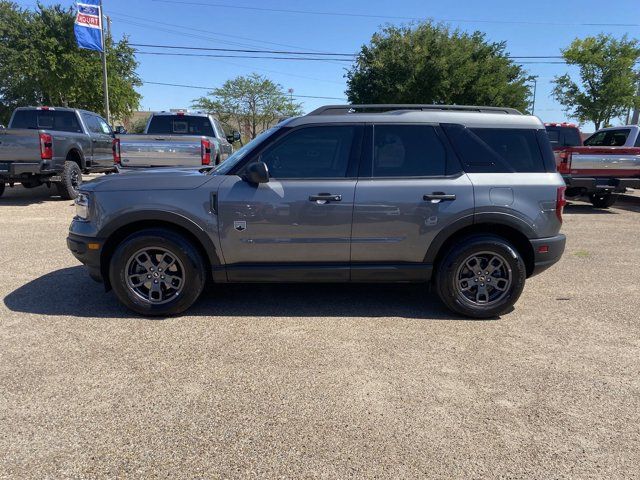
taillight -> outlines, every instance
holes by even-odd
[[[563,220],[562,217],[563,209],[566,205],[566,201],[565,196],[566,186],[562,186],[557,188],[556,209],[556,215],[561,224]]]
[[[45,133],[40,133],[39,135],[40,143],[41,159],[45,160],[49,160],[53,158],[52,141],[52,135]]]
[[[205,138],[201,139],[201,155],[202,165],[210,165],[211,163],[211,142]]]
[[[567,174],[570,173],[571,167],[571,162],[572,156],[571,152],[567,151],[559,151],[558,156],[557,169],[559,173],[563,173]]]
[[[112,148],[113,158],[114,164],[121,164],[121,156],[120,143],[120,139],[116,138],[114,138],[112,142]]]

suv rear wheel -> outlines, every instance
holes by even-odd
[[[125,239],[117,248],[110,261],[109,278],[114,291],[121,302],[130,309],[143,315],[154,316],[176,315],[186,310],[197,300],[204,287],[206,276],[203,260],[194,245],[182,236],[169,230],[161,229],[139,231]]]
[[[452,247],[447,253],[437,267],[436,280],[437,293],[446,306],[458,313],[475,318],[491,318],[506,312],[515,304],[523,290],[526,276],[526,268],[518,251],[507,241],[503,238],[491,235],[475,235],[462,240]]]

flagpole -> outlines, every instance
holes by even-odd
[[[109,97],[108,88],[107,71],[106,54],[107,56],[106,47],[106,42],[104,26],[104,20],[103,7],[102,0],[100,0],[100,18],[102,45],[102,53],[101,51],[102,59],[103,81],[104,102],[104,106],[105,116],[108,123],[111,124],[109,105]]]

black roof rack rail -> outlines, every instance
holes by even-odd
[[[500,107],[478,106],[452,105],[409,104],[368,104],[364,105],[329,105],[321,107],[307,114],[308,116],[323,115],[338,115],[358,113],[384,113],[401,110],[432,111],[457,111],[487,113],[497,113],[517,115],[523,115],[520,111],[512,108]]]

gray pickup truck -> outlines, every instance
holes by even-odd
[[[76,109],[56,107],[24,107],[15,110],[7,128],[0,129],[0,197],[4,192],[6,183],[12,186],[16,183],[20,183],[26,188],[32,188],[44,184],[54,184],[63,199],[74,199],[77,195],[77,190],[82,182],[82,174],[109,172],[114,170],[114,137],[108,124],[103,118],[92,112]]]
[[[122,167],[178,167],[216,165],[227,159],[233,152],[232,143],[240,139],[239,133],[235,132],[230,135],[226,135],[221,124],[217,119],[210,115],[198,113],[172,112],[159,112],[151,115],[143,134],[131,134],[119,136],[117,145],[119,162]]]
[[[539,119],[507,108],[418,105],[325,106],[303,117],[286,120],[262,134],[217,167],[132,171],[105,177],[83,185],[67,241],[70,251],[87,266],[92,277],[105,283],[127,307],[146,315],[170,315],[182,312],[195,302],[207,283],[258,282],[432,282],[445,305],[460,314],[484,319],[509,311],[522,292],[526,278],[543,271],[561,258],[566,238],[560,233],[565,185],[557,170],[547,134]]]

